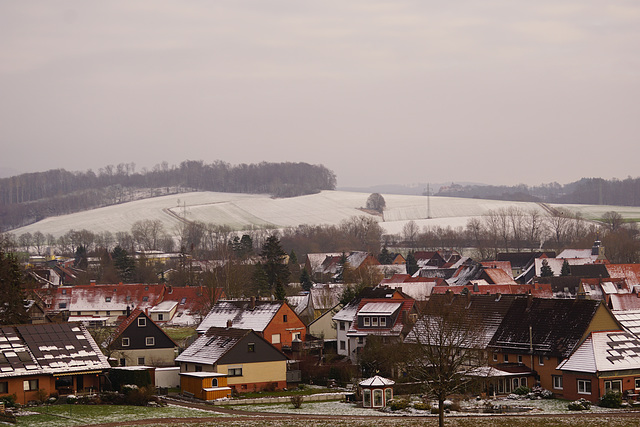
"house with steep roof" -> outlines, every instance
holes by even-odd
[[[636,293],[640,293],[640,264],[606,264],[606,268],[609,274],[609,277],[624,278],[629,288],[634,290]]]
[[[197,338],[195,342],[175,359],[179,362],[181,375],[194,373],[202,375],[206,373],[224,374],[227,378],[227,385],[238,392],[259,391],[265,389],[284,389],[287,385],[287,364],[288,358],[259,334],[249,329],[210,327]]]
[[[113,334],[109,347],[112,358],[118,361],[119,366],[173,366],[178,346],[142,309],[136,309],[117,327]]]
[[[640,392],[640,340],[636,335],[622,331],[599,331],[590,333],[579,345],[571,355],[558,366],[558,370],[562,372],[563,398],[568,399],[574,399],[584,398],[596,404],[608,391],[620,392],[624,397],[636,400]]]
[[[199,334],[204,333],[212,327],[231,327],[243,329],[250,329],[259,334],[278,349],[290,349],[294,341],[304,341],[306,334],[306,326],[291,307],[285,301],[263,301],[252,298],[248,300],[230,300],[218,301],[196,329]]]
[[[10,326],[0,326],[0,397],[14,395],[18,403],[25,404],[31,401],[39,400],[39,389],[49,394],[57,392],[62,395],[74,394],[89,391],[99,391],[101,386],[100,378],[103,373],[110,369],[108,360],[84,326],[74,323],[63,323],[61,324],[41,324]]]
[[[365,288],[358,297],[341,309],[333,318],[337,325],[338,354],[349,357],[353,363],[357,361],[359,354],[365,346],[367,337],[371,335],[381,336],[385,341],[402,340],[416,318],[418,313],[415,300],[398,289],[380,288]]]
[[[490,366],[502,369],[526,369],[530,374],[506,379],[498,384],[497,393],[508,393],[522,385],[531,386],[538,382],[543,388],[553,391],[558,396],[563,397],[563,373],[556,368],[564,360],[568,358],[575,349],[591,332],[600,331],[623,330],[621,325],[602,301],[582,299],[555,299],[526,297],[516,299],[511,305],[500,326],[496,331],[487,347],[491,351]]]

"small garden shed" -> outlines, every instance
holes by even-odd
[[[185,372],[180,374],[181,391],[185,395],[208,401],[223,398],[231,398],[231,388],[227,386],[227,375],[214,372]]]
[[[387,379],[377,375],[362,381],[359,384],[362,390],[363,400],[363,408],[381,408],[386,406],[389,401],[393,399],[393,386],[395,383],[393,380]]]

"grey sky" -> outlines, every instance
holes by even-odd
[[[46,1],[0,2],[0,169],[24,172],[58,168],[80,170],[133,161],[139,170],[165,160],[172,164],[188,159],[231,162],[298,161],[323,164],[336,172],[339,186],[396,183],[464,181],[511,184],[573,181],[584,176],[619,177],[638,176],[640,116],[640,3],[634,0],[444,1],[299,1]]]

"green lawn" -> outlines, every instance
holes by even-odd
[[[39,415],[33,415],[21,416],[17,418],[18,426],[70,426],[117,422],[132,420],[156,418],[214,417],[219,415],[209,412],[173,406],[159,407],[161,408],[117,405],[68,405],[64,404],[46,407],[26,408],[29,412],[39,412]]]
[[[167,335],[175,341],[179,342],[196,334],[196,330],[195,327],[166,327],[162,329]]]

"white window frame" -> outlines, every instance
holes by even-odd
[[[591,380],[579,379],[577,381],[577,386],[578,394],[583,394],[588,395],[592,394]]]
[[[363,320],[363,326],[367,327],[370,326],[370,317],[364,317]]]
[[[540,355],[538,357],[538,362],[540,366],[544,366],[544,356]]]
[[[371,320],[371,326],[373,327],[377,327],[378,325],[378,317],[372,317]]]
[[[243,376],[242,369],[242,367],[229,367],[228,370],[228,374],[227,372],[228,377],[232,377]]]
[[[155,344],[155,338],[154,336],[150,336],[145,338],[145,345],[148,346],[154,346]]]
[[[138,327],[146,327],[146,318],[144,317],[138,317],[137,322]]]
[[[32,379],[30,380],[24,380],[23,383],[23,390],[26,391],[34,391],[39,389],[39,380],[37,379]]]
[[[137,359],[138,365],[145,365],[145,357],[138,357]]]
[[[128,337],[123,337],[122,340],[122,346],[125,347],[129,347],[130,345],[130,338]]]
[[[506,352],[504,355],[503,353],[503,361],[504,363],[508,363],[509,362],[508,355]]]
[[[159,313],[157,314],[158,320],[159,321],[163,321],[164,319],[163,313]]]
[[[622,393],[622,380],[606,380],[604,383],[605,389],[605,393],[609,391],[615,391],[621,393]],[[618,385],[617,389],[613,387],[614,383]]]
[[[558,390],[562,390],[563,388],[563,376],[559,375],[553,375],[552,378],[553,384],[553,388]]]
[[[498,361],[498,355],[497,353],[493,353],[493,361],[496,362]]]
[[[380,327],[386,327],[386,317],[380,317],[379,322]]]

